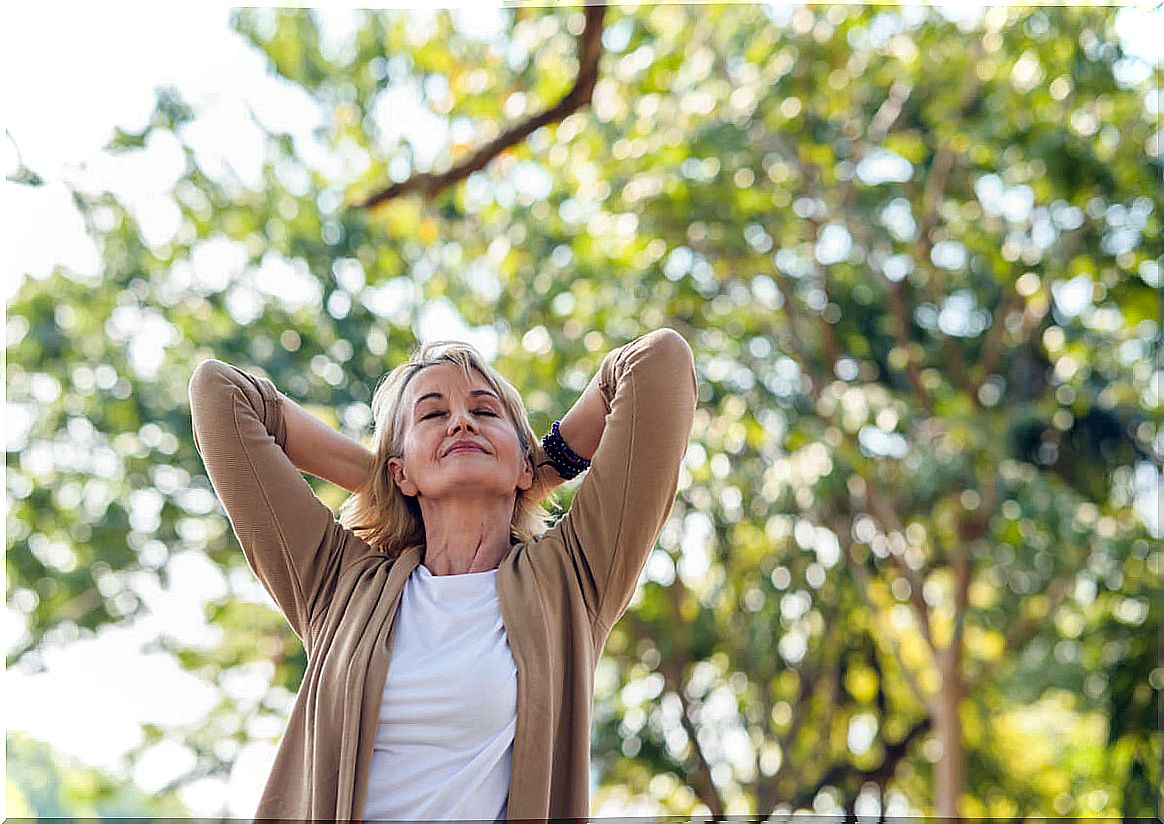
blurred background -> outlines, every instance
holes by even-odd
[[[1159,626],[1162,365],[1159,344],[1162,12],[1159,8],[736,5],[406,10],[114,7],[5,10],[2,40],[4,117],[1,262],[6,293],[6,816],[250,816],[306,664],[302,649],[246,565],[192,443],[186,387],[194,366],[208,356],[261,372],[323,419],[357,439],[369,436],[371,389],[418,341],[451,336],[472,342],[522,391],[537,432],[567,410],[609,349],[663,324],[681,332],[695,351],[701,398],[676,500],[627,615],[613,630],[596,676],[592,783],[594,816],[811,813],[1114,817],[1158,815],[1161,774]],[[336,511],[346,492],[309,476],[316,493]],[[567,507],[579,480],[557,490]]]

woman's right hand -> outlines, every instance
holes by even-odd
[[[354,493],[363,487],[373,469],[375,454],[351,438],[334,429],[311,414],[297,403],[281,393],[287,432],[285,452],[297,469],[326,480]]]

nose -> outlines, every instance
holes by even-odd
[[[476,431],[471,417],[466,411],[460,411],[452,414],[449,427],[449,433],[452,434],[464,428],[470,431]]]

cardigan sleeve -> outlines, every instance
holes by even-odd
[[[282,398],[271,381],[218,360],[208,358],[196,367],[188,384],[194,441],[213,486],[227,514],[249,566],[285,616],[295,634],[303,641],[317,613],[334,587],[345,545],[352,536],[318,497],[284,451],[286,435]]]
[[[604,431],[587,473],[566,514],[550,530],[557,531],[581,586],[582,594],[595,623],[607,632],[625,611],[633,595],[646,559],[669,515],[678,486],[679,471],[693,424],[697,388],[692,351],[684,338],[671,328],[661,328],[610,351],[600,365],[599,386],[608,408]]]

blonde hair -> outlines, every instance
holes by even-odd
[[[406,549],[424,544],[426,535],[421,511],[416,499],[401,492],[388,470],[388,459],[403,456],[403,400],[407,384],[422,369],[443,363],[457,365],[467,379],[471,379],[471,370],[479,371],[500,398],[515,428],[520,444],[532,463],[536,436],[529,422],[521,394],[503,377],[492,368],[471,344],[458,341],[442,340],[419,345],[412,352],[409,361],[395,368],[384,377],[374,392],[372,402],[374,463],[368,481],[340,506],[338,521],[370,545],[395,558]],[[528,491],[515,488],[516,498],[510,528],[511,541],[531,543],[546,531],[550,514],[533,496],[541,469],[534,467],[534,484]]]

